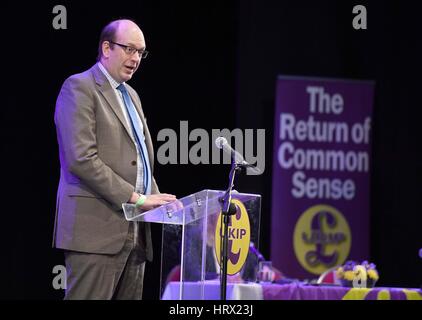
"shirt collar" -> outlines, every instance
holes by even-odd
[[[102,72],[106,77],[109,81],[111,86],[115,89],[121,84],[118,82],[113,78],[102,64],[101,62],[98,62],[98,66]],[[123,83],[124,85],[124,82]]]

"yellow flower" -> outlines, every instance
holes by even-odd
[[[375,270],[371,269],[367,271],[368,277],[374,280],[378,280],[379,278],[378,272]]]
[[[353,271],[345,271],[344,274],[344,279],[351,281],[353,281],[355,275]]]

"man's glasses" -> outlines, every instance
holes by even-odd
[[[127,55],[133,55],[136,51],[142,59],[145,59],[148,55],[149,52],[147,50],[141,49],[137,49],[131,46],[124,45],[116,42],[110,41],[109,42],[117,45],[123,48]]]

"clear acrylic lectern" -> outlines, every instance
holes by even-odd
[[[219,198],[224,195],[224,191],[203,190],[152,210],[144,212],[131,204],[123,204],[123,208],[126,219],[130,221],[139,221],[163,224],[161,262],[161,278],[160,291],[162,299],[181,299],[185,300],[196,299],[201,300],[209,298],[217,299],[215,295],[211,296],[206,285],[212,283],[213,291],[220,292],[219,279],[221,240],[221,205]],[[237,209],[236,215],[231,216],[229,227],[229,246],[228,275],[238,279],[242,277],[243,281],[254,281],[258,262],[249,249],[252,242],[258,249],[259,245],[259,232],[261,195],[232,192],[232,199]]]

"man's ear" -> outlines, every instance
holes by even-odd
[[[110,47],[110,43],[108,41],[104,41],[102,44],[102,55],[107,58],[109,57],[111,48]]]

